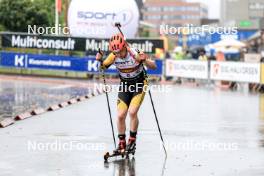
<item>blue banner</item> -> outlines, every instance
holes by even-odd
[[[190,35],[187,36],[187,45],[188,47],[195,46],[202,46],[210,44],[217,42],[226,38],[232,38],[238,40],[246,40],[257,32],[257,30],[238,30],[237,34],[231,35],[227,35],[216,33],[212,34],[206,33],[200,35],[196,34]],[[183,44],[183,36],[181,35],[179,35],[178,45],[182,46]]]
[[[11,67],[29,69],[37,69],[58,70],[71,71],[84,72],[95,73],[93,74],[99,73],[99,62],[96,61],[94,57],[79,57],[65,56],[57,55],[29,54],[21,53],[5,52],[1,52],[0,55],[0,66],[7,67]],[[162,75],[162,61],[160,60],[156,60],[157,68],[156,70],[148,70],[148,74],[155,75]],[[113,64],[106,72],[106,73],[111,74],[117,74],[117,70]]]

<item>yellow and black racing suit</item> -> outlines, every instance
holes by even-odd
[[[145,93],[147,89],[147,82],[145,70],[143,64],[144,63],[140,63],[136,62],[135,58],[139,53],[140,52],[136,49],[132,48],[127,48],[127,56],[124,58],[117,58],[113,53],[109,54],[107,58],[103,61],[103,66],[107,68],[111,65],[114,64],[116,67],[119,73],[120,81],[117,104],[119,109],[127,110],[129,106],[139,107],[144,99]]]

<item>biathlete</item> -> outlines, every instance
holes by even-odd
[[[121,153],[127,151],[131,151],[135,150],[137,133],[139,123],[138,116],[138,112],[145,95],[145,88],[147,85],[146,73],[145,72],[144,65],[150,69],[156,69],[157,66],[153,60],[151,60],[149,56],[143,52],[136,49],[128,46],[122,34],[120,33],[114,35],[110,38],[109,45],[109,49],[111,52],[106,59],[102,60],[103,54],[101,53],[97,53],[96,58],[97,61],[101,61],[101,68],[106,69],[111,65],[114,64],[119,72],[120,82],[117,104],[117,121],[118,135],[119,143],[116,150],[114,150],[114,153]],[[126,144],[126,125],[125,121],[128,113],[130,117],[130,136]]]

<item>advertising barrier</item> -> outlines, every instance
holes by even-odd
[[[166,60],[166,76],[171,76],[180,77],[191,78],[204,79],[208,79],[208,62],[204,61],[185,60],[178,60],[180,61],[174,60]]]
[[[220,62],[212,61],[211,63],[210,76],[211,79],[216,80],[236,81],[241,82],[260,83],[260,78],[261,70],[260,63],[253,63],[233,62]]]
[[[3,33],[1,34],[2,43],[2,47],[17,48],[23,48],[46,49],[58,50],[77,51],[82,51],[86,52],[86,54],[90,55],[94,55],[98,52],[98,48],[101,48],[102,51],[109,52],[109,39],[88,38],[66,37],[62,36],[42,35],[33,35],[13,33]],[[155,53],[156,48],[164,48],[163,40],[159,39],[128,39],[127,41],[130,45],[130,46],[138,49],[143,51],[147,53]]]
[[[87,72],[96,74],[99,73],[99,62],[95,61],[95,57],[82,57],[84,58],[79,57],[65,56],[56,55],[28,54],[22,53],[4,52],[0,52],[0,66],[5,67],[21,68],[28,69],[35,69],[58,70],[72,71],[83,72]],[[155,70],[147,70],[148,74],[152,75],[161,76],[162,74],[162,61],[160,60],[156,60],[156,63],[158,68]],[[114,65],[113,65],[107,69],[106,72],[108,74],[115,74],[118,72],[117,71]]]
[[[166,60],[165,65],[166,70],[165,75],[168,76],[188,78],[201,79],[208,79],[210,73],[210,79],[215,80],[220,80],[240,82],[256,83],[260,83],[264,84],[264,64],[256,63],[232,62],[223,62],[211,61],[210,67],[210,71],[208,69],[208,62],[204,61],[186,60]],[[58,70],[68,71],[85,72],[93,74],[99,74],[99,63],[95,59],[95,57],[79,57],[67,56],[55,55],[33,54],[20,53],[8,52],[0,52],[0,66],[4,67],[30,69]],[[163,72],[163,60],[155,60],[157,66],[157,70],[147,70],[149,75],[162,76]],[[106,70],[106,74],[117,74],[117,71],[114,65],[112,65]]]

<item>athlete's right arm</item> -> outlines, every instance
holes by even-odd
[[[106,59],[102,60],[103,55],[99,53],[97,53],[96,58],[97,61],[101,61],[102,63],[101,67],[104,69],[109,67],[114,63],[115,59],[115,55],[112,53],[109,54]]]

